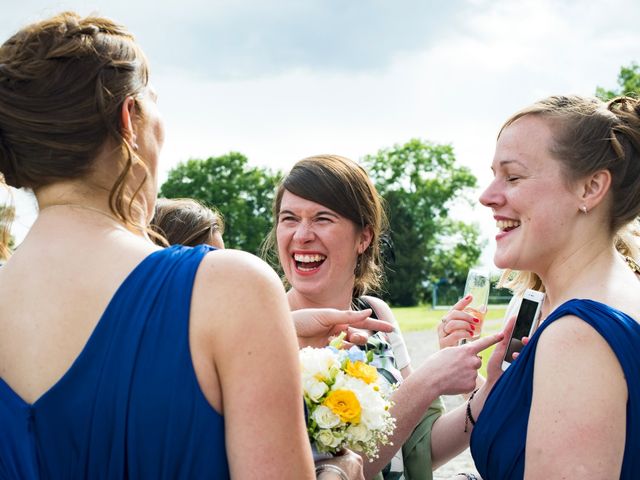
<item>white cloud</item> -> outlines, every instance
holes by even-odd
[[[385,2],[373,2],[377,9],[366,10],[363,2],[351,2],[349,11],[336,10],[338,3],[309,2],[308,6],[286,2],[184,2],[159,6],[146,1],[130,5],[127,1],[97,2],[100,11],[126,23],[137,35],[151,59],[153,80],[160,94],[160,107],[166,119],[168,134],[161,165],[162,176],[181,159],[219,155],[234,149],[246,154],[252,163],[286,169],[300,158],[322,152],[339,153],[356,159],[381,148],[417,137],[453,145],[461,163],[470,167],[483,185],[489,182],[495,136],[502,122],[513,112],[537,99],[555,93],[592,94],[597,86],[614,87],[620,67],[638,59],[640,4],[632,1],[612,0],[605,9],[594,2],[564,1],[467,0],[441,12],[427,2],[395,2],[393,11],[379,7]],[[6,8],[0,30],[6,37],[10,17],[14,29],[41,13],[36,6],[51,3],[30,1]],[[466,218],[481,219],[486,238],[493,237],[494,226],[489,213],[479,208],[457,212]],[[214,69],[214,63],[229,63],[227,73]],[[65,4],[81,4],[84,14],[93,6],[78,1]],[[357,56],[378,55],[365,61]],[[220,30],[213,38],[206,30]]]

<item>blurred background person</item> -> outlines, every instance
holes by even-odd
[[[206,206],[196,200],[187,198],[175,199],[159,198],[156,203],[154,216],[151,222],[151,228],[167,240],[170,245],[196,246],[206,244],[219,249],[223,249],[224,220],[222,214],[215,208]]]

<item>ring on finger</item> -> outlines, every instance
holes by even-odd
[[[445,336],[449,334],[446,330],[447,323],[448,322],[445,321],[441,322],[442,327],[442,331],[444,335]]]

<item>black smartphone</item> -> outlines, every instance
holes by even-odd
[[[521,305],[518,312],[516,320],[502,364],[503,371],[509,367],[513,361],[513,353],[522,351],[523,345],[521,338],[527,336],[531,336],[537,327],[539,322],[541,308],[545,297],[544,293],[531,289],[527,289],[524,294]]]

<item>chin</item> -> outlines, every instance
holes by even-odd
[[[493,260],[496,267],[502,269],[506,269],[517,270],[516,262],[509,258],[508,254],[502,254],[499,252],[495,252]]]

